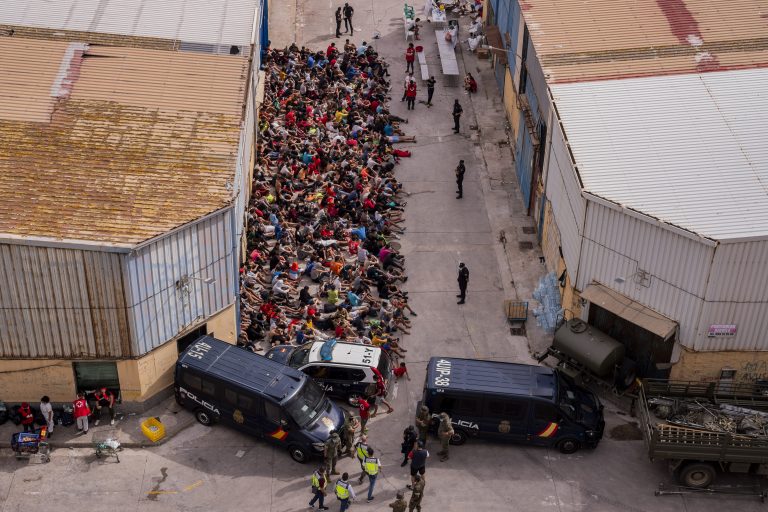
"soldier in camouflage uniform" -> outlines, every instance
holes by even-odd
[[[325,443],[324,450],[324,455],[325,467],[331,471],[330,475],[337,475],[340,473],[336,471],[336,464],[341,451],[341,440],[337,432],[333,430],[329,438]]]
[[[426,444],[427,435],[431,420],[429,408],[425,405],[422,405],[419,410],[417,414],[415,422],[418,430],[418,439]]]
[[[353,457],[354,441],[355,434],[360,425],[355,416],[351,414],[346,417],[345,423],[342,428],[342,445],[345,450],[343,455]]]
[[[396,495],[396,500],[388,505],[393,509],[393,512],[406,512],[407,504],[404,499],[404,495],[402,491],[398,491]]]
[[[421,502],[423,495],[425,484],[424,480],[422,479],[420,475],[415,475],[414,480],[412,487],[412,494],[409,503],[408,508],[409,512],[413,512],[415,510],[421,512]]]
[[[443,412],[440,415],[440,423],[438,429],[438,437],[441,443],[441,451],[436,454],[441,456],[441,461],[446,461],[449,457],[449,442],[454,433],[450,418],[447,413]]]

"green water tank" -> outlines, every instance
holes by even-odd
[[[611,375],[615,366],[622,364],[625,353],[625,346],[601,331],[587,324],[580,319],[574,318],[564,323],[555,333],[552,347],[582,364],[593,373],[600,377],[606,377]]]

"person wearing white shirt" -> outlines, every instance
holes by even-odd
[[[54,429],[55,422],[54,421],[53,409],[48,396],[41,397],[40,410],[46,422],[48,435],[49,436],[51,435]]]

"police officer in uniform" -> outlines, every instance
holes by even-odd
[[[402,491],[398,491],[396,495],[396,500],[388,505],[393,509],[393,512],[406,512],[407,504],[404,499],[404,495]]]
[[[349,477],[348,473],[342,473],[341,479],[337,481],[335,488],[335,493],[340,502],[340,512],[344,512],[350,507],[350,500],[354,500],[356,496],[354,490],[348,481]]]
[[[367,443],[367,435],[362,435],[359,440],[355,445],[356,456],[360,464],[362,472],[358,480],[359,485],[360,483],[361,485],[366,474],[364,464],[364,460],[367,456],[369,447]]]
[[[345,450],[344,455],[351,457],[353,456],[354,442],[355,432],[360,425],[355,416],[351,414],[346,417],[345,422],[342,428],[342,446]]]
[[[457,189],[458,187],[457,194],[457,199],[461,199],[463,196],[463,182],[464,176],[466,169],[464,164],[464,160],[460,160],[460,162],[455,171],[456,177]]]
[[[449,415],[445,412],[440,413],[440,423],[438,429],[438,434],[441,444],[441,451],[436,454],[441,456],[441,462],[449,459],[449,442],[454,434],[454,432]]]
[[[340,474],[336,470],[336,464],[341,451],[341,440],[337,432],[333,430],[330,435],[324,446],[324,459],[326,468],[330,470],[332,475],[336,475]]]
[[[415,510],[421,512],[421,502],[423,495],[425,485],[425,481],[418,475],[416,475],[415,480],[412,486],[412,494],[410,499],[408,508],[409,512],[413,512]]]
[[[319,502],[319,510],[327,510],[330,508],[323,505],[326,492],[326,489],[329,477],[325,466],[321,465],[312,475],[311,479],[312,491],[314,496],[309,503],[309,507],[314,508],[315,502]]]
[[[367,499],[368,503],[374,500],[374,495],[373,495],[376,482],[380,469],[380,460],[374,456],[374,448],[368,447],[367,454],[363,462],[364,470],[369,479],[369,486]]]
[[[456,297],[460,299],[456,304],[464,304],[466,296],[466,291],[468,284],[469,277],[469,273],[468,269],[462,261],[459,265],[458,278],[457,278],[460,290],[460,294]]]
[[[418,438],[422,443],[426,444],[427,435],[431,421],[430,413],[429,408],[425,405],[421,405],[418,412],[415,420],[416,426],[418,430]]]

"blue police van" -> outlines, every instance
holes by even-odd
[[[577,385],[566,375],[548,367],[480,360],[440,357],[434,357],[429,360],[422,399],[418,405],[427,405],[433,418],[433,430],[437,428],[439,413],[446,412],[451,417],[454,433],[451,444],[463,444],[469,437],[555,447],[563,453],[573,453],[582,447],[595,448],[602,437],[604,429],[603,407],[596,395],[590,391]]]
[[[313,456],[322,456],[324,443],[332,430],[340,430],[344,422],[344,412],[327,398],[323,389],[304,373],[209,336],[203,336],[190,345],[179,357],[175,368],[174,385],[177,403],[194,412],[199,423],[208,426],[219,422],[285,447],[294,460],[303,463]]]

